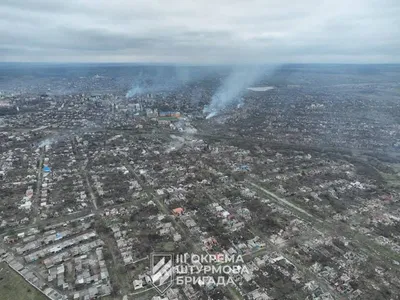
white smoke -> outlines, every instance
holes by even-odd
[[[168,153],[179,150],[180,149],[186,145],[189,145],[194,139],[194,135],[197,133],[197,129],[191,125],[189,121],[182,119],[179,120],[179,121],[175,123],[175,127],[179,130],[181,134],[180,136],[172,135],[171,136],[172,140],[167,147],[167,148],[165,152]]]
[[[168,153],[173,152],[171,151],[176,151],[182,148],[185,144],[185,139],[184,137],[174,136],[176,135],[171,135],[172,140],[169,144],[168,147],[165,152]]]
[[[246,90],[250,86],[260,79],[267,73],[267,67],[244,67],[235,69],[226,79],[221,86],[213,96],[208,110],[209,115],[205,118],[208,119],[218,115],[220,111],[233,104],[239,101],[238,97],[242,95]]]
[[[127,98],[132,97],[138,94],[143,94],[144,92],[143,88],[142,88],[138,86],[135,86],[133,87],[127,92],[126,96]]]
[[[217,111],[213,111],[211,112],[207,115],[206,119],[209,119],[217,115]]]
[[[46,138],[38,143],[38,147],[41,148],[47,146],[52,146],[60,142],[70,139],[74,136],[79,136],[86,133],[91,132],[95,132],[101,130],[103,127],[92,121],[84,120],[82,123],[82,127],[77,129],[65,131],[63,132],[59,132],[55,135]]]
[[[55,143],[56,143],[57,140],[54,138],[46,138],[45,140],[41,141],[38,145],[39,149],[40,148],[47,146],[50,146]]]

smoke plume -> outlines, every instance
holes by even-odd
[[[39,141],[38,147],[41,148],[47,146],[51,146],[52,144],[57,142],[56,138],[46,138],[46,139],[41,141],[40,143]]]
[[[243,67],[234,69],[231,74],[227,77],[223,83],[213,96],[210,104],[207,110],[208,115],[206,118],[208,119],[218,115],[219,112],[224,109],[231,105],[239,103],[240,99],[239,98],[246,90],[246,88],[252,85],[262,78],[262,76],[266,74],[268,70],[266,67]]]

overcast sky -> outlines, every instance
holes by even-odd
[[[281,63],[285,62],[380,63],[400,62],[400,0],[239,0],[158,0],[0,0],[0,61],[105,62],[169,62],[202,64],[215,63]]]

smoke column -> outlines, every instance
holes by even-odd
[[[46,138],[46,139],[41,141],[38,145],[39,149],[40,148],[47,146],[50,146],[57,141],[55,138]]]
[[[217,115],[220,111],[224,109],[228,106],[236,102],[238,97],[242,95],[245,92],[246,88],[257,82],[267,71],[265,67],[244,67],[235,69],[225,80],[222,85],[213,96],[209,107],[207,112],[209,113],[206,118],[208,119]]]

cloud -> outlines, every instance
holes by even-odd
[[[397,31],[400,26],[400,2],[396,0],[352,0],[305,1],[275,0],[256,0],[242,1],[236,0],[170,1],[120,0],[71,0],[67,1],[45,0],[1,0],[0,5],[0,61],[56,61],[161,62],[176,62],[205,64],[212,63],[248,63],[313,62],[400,62],[400,36]]]

